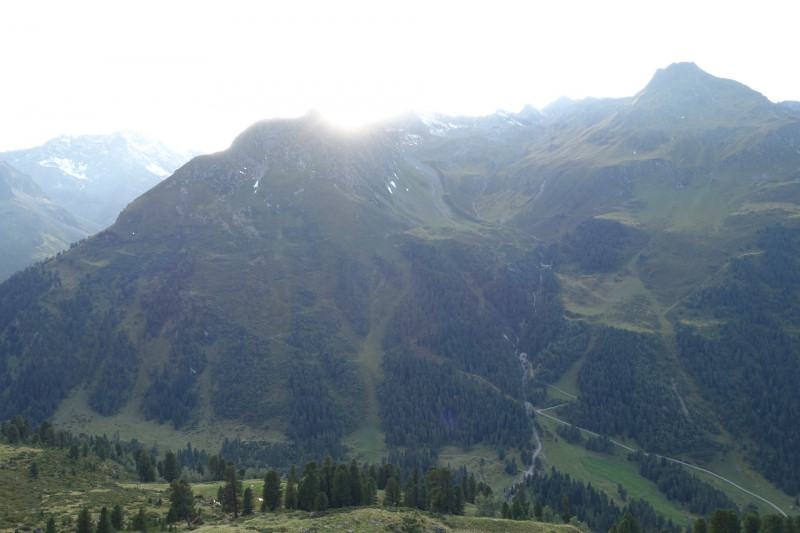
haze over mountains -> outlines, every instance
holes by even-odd
[[[54,204],[28,175],[22,173],[4,162],[0,162],[0,206],[3,221],[0,225],[0,240],[3,244],[0,262],[0,279],[5,279],[13,273],[29,265],[36,260],[42,260],[59,252],[92,232],[88,227],[81,223],[70,213],[63,208]]]
[[[630,98],[556,102],[547,108],[477,118],[409,115],[356,131],[340,131],[317,116],[255,123],[221,153],[196,157],[128,205],[111,226],[57,257],[25,270],[0,286],[0,419],[21,413],[35,421],[50,418],[69,427],[118,430],[155,420],[186,438],[232,431],[250,441],[262,441],[275,464],[328,454],[341,458],[366,430],[381,432],[387,450],[437,450],[446,445],[531,449],[533,445],[523,401],[556,405],[551,385],[568,383],[579,394],[556,412],[583,427],[706,464],[726,455],[744,459],[788,495],[800,491],[800,428],[798,309],[800,232],[800,112],[795,105],[776,104],[735,81],[719,79],[688,63],[661,69],[644,89]],[[521,353],[532,363],[521,386]]]
[[[5,279],[15,271],[67,248],[71,244],[112,224],[121,210],[132,200],[152,187],[189,159],[194,153],[179,153],[139,134],[126,132],[104,135],[62,136],[37,147],[0,153],[0,161],[5,163],[5,177],[10,171],[18,181],[23,178],[38,189],[34,194],[17,190],[13,200],[10,196],[3,199],[3,207],[8,210],[1,229],[6,238],[2,240],[3,266],[0,270],[0,279]],[[56,210],[57,221],[51,217]]]

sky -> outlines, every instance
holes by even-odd
[[[248,125],[266,118],[299,116],[313,110],[346,127],[408,111],[479,116],[502,110],[518,112],[528,103],[540,110],[562,96],[571,98],[631,96],[643,88],[658,69],[680,61],[692,61],[712,75],[738,80],[774,101],[800,100],[800,69],[796,68],[800,43],[800,8],[785,0],[738,1],[682,0],[661,3],[621,0],[489,0],[473,1],[231,0],[3,0],[0,13],[0,152],[36,146],[56,136],[138,131],[180,149],[222,150]]]

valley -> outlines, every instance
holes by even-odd
[[[401,116],[357,130],[339,130],[315,115],[259,122],[242,132],[226,151],[195,157],[129,203],[108,226],[68,250],[18,272],[0,286],[0,421],[21,415],[35,428],[47,420],[76,442],[132,442],[114,475],[125,477],[137,452],[195,451],[223,458],[250,473],[276,469],[287,483],[290,468],[330,460],[368,465],[392,464],[403,490],[412,472],[475,479],[493,489],[494,516],[531,519],[534,501],[548,509],[548,524],[557,522],[565,496],[581,529],[606,532],[630,511],[647,531],[681,531],[720,508],[793,517],[800,488],[798,415],[800,254],[800,114],[795,107],[773,103],[739,82],[714,77],[687,62],[660,69],[645,88],[630,98],[564,101],[538,112],[470,117]],[[204,494],[212,489],[192,464],[183,466]],[[483,512],[471,501],[466,515]]]

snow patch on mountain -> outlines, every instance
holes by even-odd
[[[39,165],[47,167],[57,168],[66,174],[81,180],[88,180],[86,173],[88,166],[86,163],[77,163],[67,158],[61,158],[53,156],[49,158],[41,161],[40,160]]]
[[[171,173],[165,170],[157,164],[153,162],[149,162],[146,169],[153,174],[160,177],[167,177]]]
[[[462,127],[450,121],[445,122],[441,116],[433,114],[426,114],[424,115],[420,115],[420,120],[428,129],[431,134],[439,136],[443,135],[450,130]]]

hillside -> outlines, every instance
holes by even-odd
[[[44,528],[51,516],[58,530],[68,530],[77,525],[79,513],[86,507],[95,526],[102,508],[110,512],[117,505],[121,511],[121,524],[132,530],[138,514],[141,510],[150,530],[165,526],[170,506],[170,484],[162,482],[143,483],[112,460],[98,458],[92,450],[76,458],[68,457],[68,452],[55,449],[0,444],[0,485],[5,504],[0,520],[0,530],[8,531]],[[300,510],[282,509],[255,513],[235,519],[214,503],[221,481],[191,483],[196,514],[203,518],[190,530],[201,531],[248,531],[257,530],[292,531],[314,529],[345,529],[356,532],[389,531],[422,531],[426,530],[458,532],[541,532],[546,531],[568,533],[579,531],[577,527],[565,524],[509,520],[485,517],[445,515],[406,508],[396,508],[379,504],[330,510],[319,514]],[[242,485],[261,495],[264,479],[244,479]],[[169,526],[174,529],[188,529],[179,521]]]
[[[0,279],[5,280],[12,274],[36,261],[40,261],[65,249],[88,234],[90,230],[64,209],[54,204],[29,176],[20,172],[6,163],[0,162],[0,242],[2,242],[2,256],[0,256]]]
[[[178,447],[188,440],[214,448],[226,437],[240,437],[265,464],[283,464],[325,456],[413,454],[435,458],[449,445],[468,452],[478,445],[529,462],[536,447],[524,401],[549,408],[575,424],[655,452],[711,467],[730,457],[791,496],[800,491],[799,462],[800,437],[791,422],[797,413],[798,345],[795,314],[800,113],[733,81],[716,78],[689,63],[661,69],[644,89],[628,99],[561,101],[543,110],[476,118],[409,115],[356,131],[339,131],[317,115],[255,123],[221,153],[197,157],[131,203],[110,227],[63,254],[19,273],[0,287],[0,420],[21,412],[35,422],[48,418],[74,430],[147,434]]]

